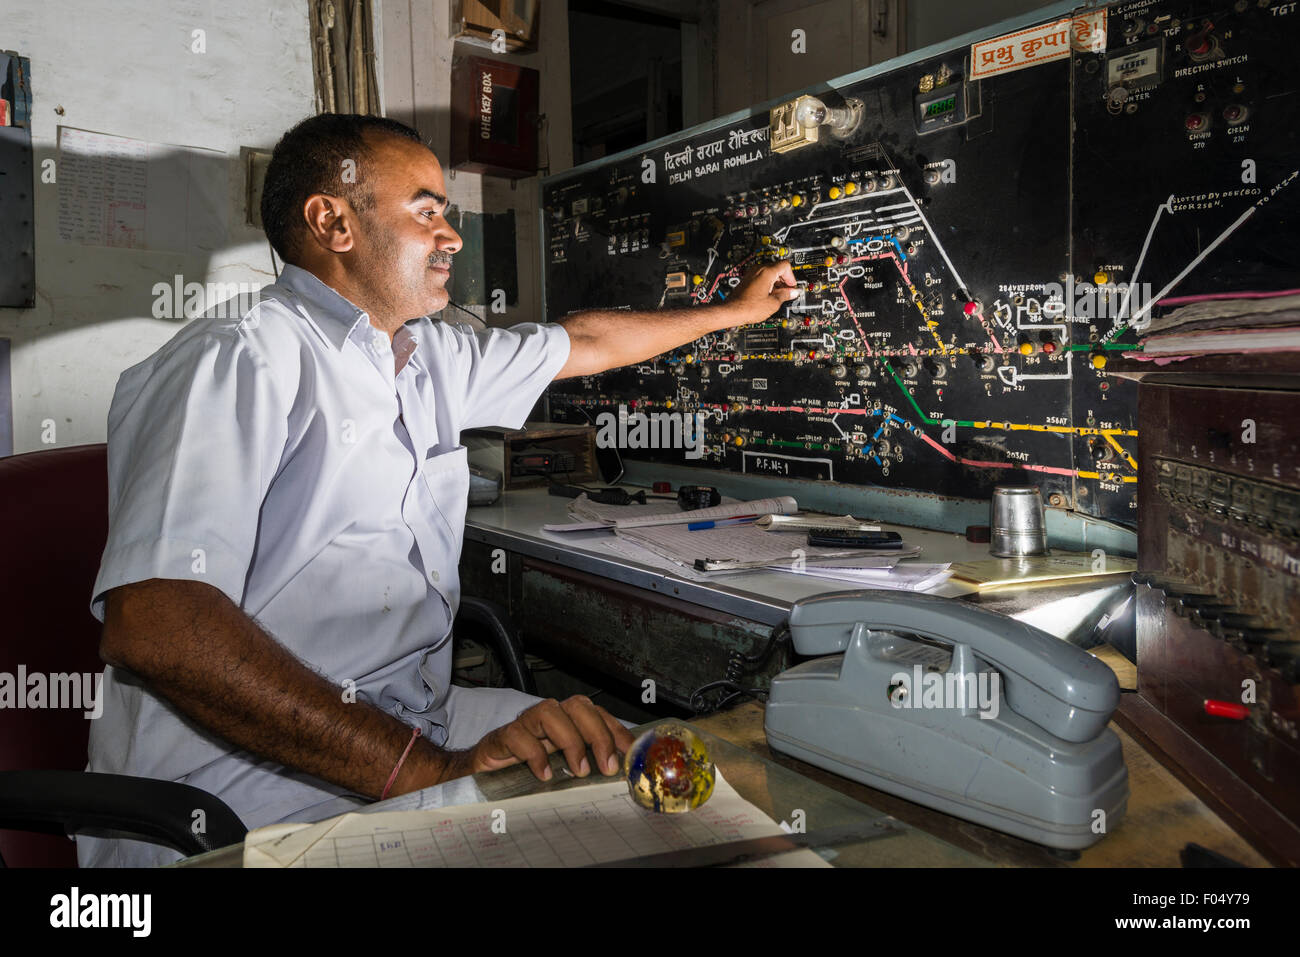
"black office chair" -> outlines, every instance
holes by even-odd
[[[0,771],[0,829],[61,835],[106,828],[162,843],[190,856],[243,841],[248,830],[234,812],[216,797],[189,785],[123,775],[64,770],[36,770],[32,771]],[[54,854],[37,861],[24,854],[13,862],[29,866],[68,864]],[[202,821],[203,827],[195,832],[196,821]],[[0,868],[8,864],[0,854]]]
[[[453,626],[453,635],[470,637],[489,648],[495,655],[511,688],[533,695],[538,694],[533,674],[527,666],[518,631],[506,610],[494,602],[462,595],[459,610]]]

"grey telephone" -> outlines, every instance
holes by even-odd
[[[1027,624],[965,602],[921,594],[866,590],[818,595],[795,604],[788,620],[796,653],[827,656],[799,664],[773,679],[764,724],[769,747],[875,788],[1049,847],[1078,850],[1096,843],[1123,818],[1130,790],[1118,737],[1106,725],[1119,700],[1118,680],[1105,664],[1080,649]]]

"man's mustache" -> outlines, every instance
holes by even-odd
[[[452,260],[451,254],[439,252],[430,255],[429,263],[430,267],[443,266],[441,267],[450,268]]]

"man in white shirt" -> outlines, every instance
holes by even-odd
[[[109,415],[110,533],[90,607],[103,620],[104,716],[92,726],[89,769],[181,781],[218,795],[252,828],[287,819],[314,820],[388,791],[391,796],[519,762],[549,779],[548,751],[562,750],[574,774],[589,774],[588,745],[602,773],[613,774],[632,739],[622,724],[585,697],[544,701],[513,691],[475,691],[451,686],[451,625],[455,615],[468,476],[460,430],[487,425],[519,426],[548,382],[643,361],[710,332],[765,319],[798,292],[788,262],[753,272],[724,305],[643,313],[615,310],[577,313],[554,325],[527,324],[475,334],[424,318],[446,306],[450,261],[462,242],[444,218],[447,202],[440,164],[414,131],[391,120],[328,114],[307,119],[281,138],[268,169],[262,211],[267,235],[286,265],[280,280],[232,318],[195,319],[154,355],[122,374]],[[90,836],[78,839],[81,864],[146,865],[176,859],[175,851],[142,842]]]

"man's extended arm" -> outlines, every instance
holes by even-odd
[[[192,720],[239,747],[371,797],[378,797],[411,737],[411,728],[363,701],[345,702],[342,688],[310,669],[259,627],[219,590],[200,582],[154,579],[115,588],[107,594],[105,625],[99,650],[105,661],[135,673]],[[549,777],[547,751],[563,750],[576,773],[580,773],[588,740],[606,774],[616,765],[615,747],[626,748],[631,736],[611,717],[582,698],[536,705],[510,724],[488,735],[470,752],[447,751],[419,738],[389,793],[398,795],[467,774],[525,761],[539,777]]]
[[[769,317],[782,305],[799,295],[792,269],[786,260],[755,269],[733,290],[729,299],[720,305],[639,312],[620,310],[597,310],[577,312],[560,321],[570,338],[570,356],[555,378],[592,375],[606,370],[644,361],[709,333],[761,321]]]

